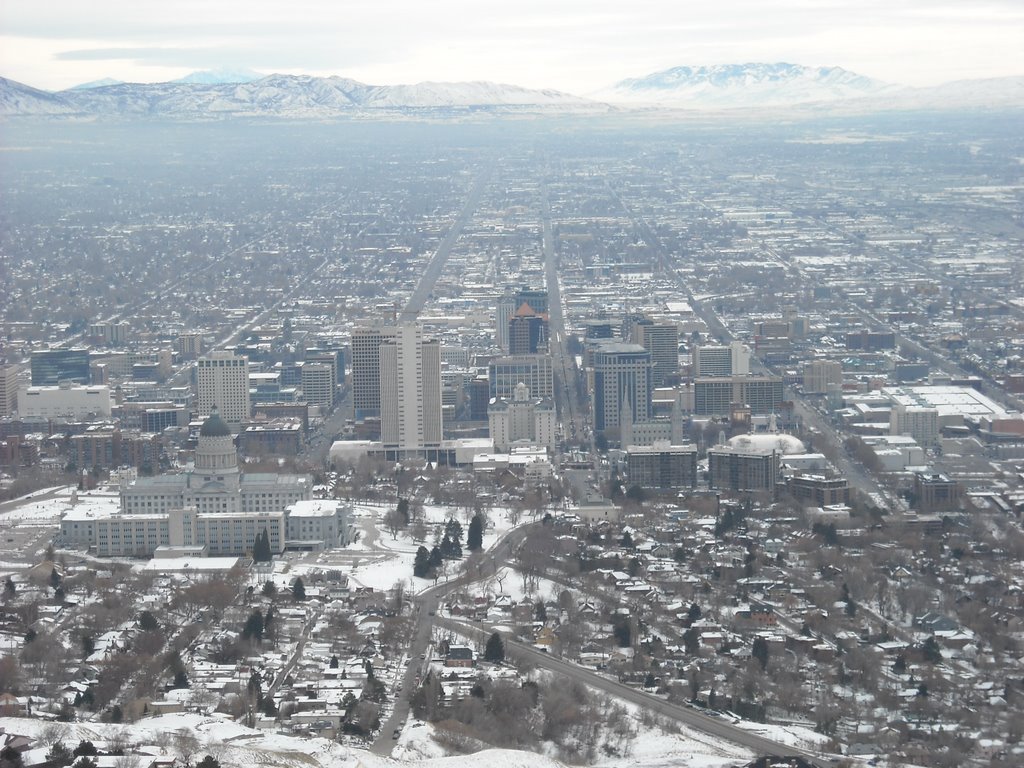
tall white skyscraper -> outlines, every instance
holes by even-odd
[[[412,323],[403,323],[397,327],[392,338],[383,340],[380,346],[380,385],[381,439],[385,451],[400,456],[404,454],[419,454],[439,447],[442,436],[441,364],[440,344],[436,341],[423,341],[421,327]]]
[[[249,372],[248,359],[243,356],[237,356],[230,351],[218,350],[197,361],[197,406],[199,418],[205,418],[209,416],[213,407],[216,406],[222,419],[229,425],[233,432],[237,432],[242,421],[249,419],[251,412],[249,388]]]

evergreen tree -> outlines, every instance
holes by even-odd
[[[81,740],[73,752],[73,756],[94,756],[98,754],[98,750],[91,741]]]
[[[621,647],[630,647],[632,638],[632,632],[629,619],[627,617],[617,616],[613,623],[613,634],[620,648]]]
[[[150,611],[146,610],[140,613],[138,621],[140,629],[144,631],[154,631],[159,629],[159,623]]]
[[[265,623],[262,611],[256,608],[249,616],[242,630],[241,635],[242,639],[251,640],[258,642],[262,641],[265,628]]]
[[[197,764],[196,768],[221,768],[221,764],[211,755],[208,754]]]
[[[184,669],[176,671],[171,688],[178,689],[185,689],[189,688],[189,681],[186,673]]]
[[[410,521],[409,506],[409,502],[407,498],[400,498],[397,504],[396,511],[403,521],[403,527],[408,525]]]
[[[496,663],[504,662],[505,654],[504,644],[499,633],[495,632],[488,639],[485,649],[485,661]]]
[[[269,581],[264,582],[261,592],[263,596],[273,599],[276,595],[277,591],[276,584],[271,580],[267,580]]]
[[[431,559],[430,554],[426,547],[421,545],[417,550],[414,562],[414,576],[422,578],[427,576],[431,567]]]
[[[24,762],[21,753],[9,745],[0,750],[0,768],[24,768]]]
[[[463,530],[461,525],[455,518],[451,518],[446,522],[444,536],[450,539],[461,548],[463,534]]]
[[[11,577],[7,577],[4,584],[4,591],[5,597],[11,598],[16,594],[17,588]]]
[[[700,634],[697,628],[691,627],[683,633],[684,648],[687,654],[691,655],[695,655],[699,654],[700,648]]]
[[[329,664],[329,668],[333,669],[337,669],[339,666],[339,661],[336,655],[332,655]]]
[[[430,558],[429,562],[431,571],[438,569],[442,564],[444,558],[441,550],[439,546],[432,547],[430,554]]]
[[[253,548],[253,560],[256,562],[270,562],[272,559],[272,553],[268,531],[265,527],[262,532],[256,536]]]
[[[470,523],[467,536],[467,548],[471,551],[480,551],[482,548],[483,522],[480,515],[474,515]]]
[[[535,604],[535,620],[543,623],[547,621],[547,616],[546,605],[542,600],[538,600]]]
[[[297,577],[292,587],[293,598],[298,601],[302,601],[306,599],[306,595],[304,583],[301,577]]]
[[[769,646],[763,637],[758,637],[754,639],[751,652],[753,658],[759,661],[763,671],[767,668],[769,656]]]
[[[448,559],[458,559],[462,557],[462,548],[458,541],[452,537],[446,532],[440,546],[440,551],[443,558]]]
[[[258,671],[253,671],[247,684],[247,690],[250,704],[253,710],[260,710],[263,706],[263,700],[262,677]]]
[[[694,621],[699,620],[702,614],[701,609],[698,604],[694,603],[689,608],[687,616],[691,623]]]

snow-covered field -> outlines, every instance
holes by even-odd
[[[728,768],[749,761],[753,756],[742,748],[684,728],[664,730],[655,725],[645,725],[639,721],[637,710],[629,708],[638,731],[629,756],[600,758],[594,765],[600,768],[635,768],[641,766],[652,768]],[[486,750],[471,755],[445,757],[444,749],[432,739],[433,728],[430,724],[414,722],[405,728],[393,753],[395,759],[365,758],[363,764],[369,768],[398,765],[421,768],[521,768],[533,767],[554,768],[565,765],[555,759],[534,753],[508,750]]]
[[[37,738],[45,731],[55,726],[64,729],[60,739],[72,750],[82,739],[93,741],[99,747],[102,742],[119,740],[155,748],[146,751],[179,756],[175,735],[184,731],[192,734],[198,743],[195,755],[211,754],[219,760],[224,768],[240,768],[259,765],[278,766],[285,768],[356,768],[363,753],[325,739],[313,738],[299,738],[263,732],[242,726],[230,720],[190,714],[174,714],[147,718],[129,725],[86,723],[66,723],[52,724],[42,720],[26,718],[0,718],[0,727],[8,732]]]
[[[463,528],[463,555],[468,555],[465,545],[469,524],[463,510],[441,505],[426,505],[422,516],[427,535],[423,542],[414,541],[410,533],[411,526],[392,535],[383,523],[383,518],[393,507],[389,505],[374,505],[355,503],[353,513],[361,538],[354,544],[342,551],[321,554],[315,562],[307,561],[295,565],[291,570],[292,575],[333,563],[343,564],[354,584],[380,590],[389,590],[398,582],[403,582],[411,594],[434,585],[433,580],[413,578],[413,565],[416,552],[421,545],[431,549],[447,520],[454,517]],[[506,509],[490,510],[483,537],[483,548],[488,549],[513,527],[508,518]],[[448,578],[458,575],[459,561],[448,561]],[[506,593],[512,580],[511,576],[504,584]]]
[[[413,768],[563,768],[565,764],[552,758],[530,752],[499,749],[489,749],[469,755],[447,756],[431,736],[433,729],[429,724],[414,723],[405,728],[391,759],[324,739],[291,737],[251,729],[229,720],[190,714],[174,714],[147,718],[131,724],[68,723],[55,724],[62,729],[61,740],[72,748],[83,738],[98,744],[118,740],[150,747],[147,752],[177,755],[177,733],[189,732],[199,742],[195,755],[212,754],[226,768],[245,768],[256,765],[277,766],[284,768],[388,768],[395,765]],[[725,768],[750,757],[741,750],[700,735],[685,732],[667,733],[655,727],[644,727],[640,728],[630,756],[604,759],[594,764],[600,768],[632,768],[639,765],[654,768]],[[55,725],[45,721],[26,718],[0,718],[0,729],[36,738]]]
[[[7,525],[12,523],[23,524],[58,525],[62,514],[73,510],[85,514],[105,514],[118,511],[120,507],[119,495],[117,491],[104,490],[78,491],[72,486],[65,486],[60,488],[43,489],[18,500],[18,504],[0,515],[0,523]],[[53,493],[52,497],[40,499]]]

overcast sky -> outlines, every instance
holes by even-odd
[[[199,69],[242,68],[265,72],[341,75],[377,85],[425,81],[486,80],[585,94],[622,79],[680,65],[783,61],[817,66],[834,65],[884,80],[913,85],[930,85],[963,78],[1024,75],[1024,0],[619,0],[613,3],[602,0],[251,0],[227,3],[214,0],[0,0],[0,75],[52,91],[103,77],[139,82],[167,81]]]

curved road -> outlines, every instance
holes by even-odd
[[[777,742],[733,725],[725,720],[710,716],[689,708],[677,705],[623,684],[510,639],[504,638],[506,652],[520,660],[545,668],[659,714],[693,729],[749,749],[759,755],[789,756],[799,755],[820,768],[831,768],[836,761],[830,756],[818,754]],[[450,619],[437,619],[438,626],[485,641],[490,636],[490,630]]]

